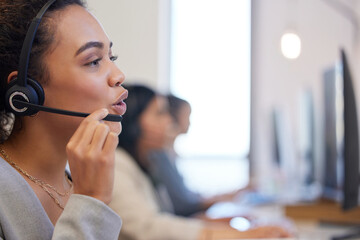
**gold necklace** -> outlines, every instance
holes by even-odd
[[[55,192],[55,193],[61,197],[69,196],[73,187],[73,185],[68,176],[65,172],[65,175],[66,179],[70,186],[70,189],[64,193],[59,192],[55,187],[47,183],[42,180],[32,176],[24,170],[19,167],[16,163],[12,161],[9,155],[0,147],[0,152],[1,154],[8,163],[21,173],[28,178],[37,185],[41,187],[54,201],[62,210],[64,209],[64,205],[60,203],[59,199],[52,193],[50,192],[49,188]]]

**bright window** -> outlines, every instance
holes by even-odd
[[[180,137],[176,143],[177,150],[184,159],[219,159],[219,164],[227,159],[234,160],[245,159],[249,153],[250,135],[250,57],[251,23],[251,0],[172,0],[171,90],[177,95],[186,99],[190,102],[192,107],[191,126],[188,134]]]

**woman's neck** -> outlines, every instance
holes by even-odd
[[[51,184],[56,185],[63,183],[65,166],[67,160],[65,150],[66,143],[60,144],[61,143],[60,139],[46,131],[33,125],[30,129],[23,125],[22,129],[19,130],[12,134],[9,138],[2,146],[3,149],[12,161],[31,175]]]

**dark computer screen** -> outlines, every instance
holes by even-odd
[[[323,194],[325,198],[329,198],[341,202],[344,210],[350,209],[358,205],[359,185],[360,181],[359,164],[359,139],[357,111],[353,81],[351,76],[347,58],[344,50],[341,50],[341,54],[340,61],[335,65],[325,70],[324,75],[324,105],[325,109],[324,122],[325,151],[324,172],[324,183]]]
[[[344,196],[343,203],[343,207],[345,210],[350,209],[358,205],[359,189],[360,178],[359,169],[359,135],[356,100],[354,89],[347,58],[345,53],[342,49],[341,53],[341,57],[343,69],[343,81],[344,103],[344,164],[344,173],[343,192]]]

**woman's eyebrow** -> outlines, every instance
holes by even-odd
[[[79,54],[88,49],[91,48],[95,47],[96,48],[102,49],[104,48],[104,44],[101,42],[87,42],[87,43],[83,45],[76,51],[75,56],[79,55]],[[110,45],[112,45],[111,42]]]

